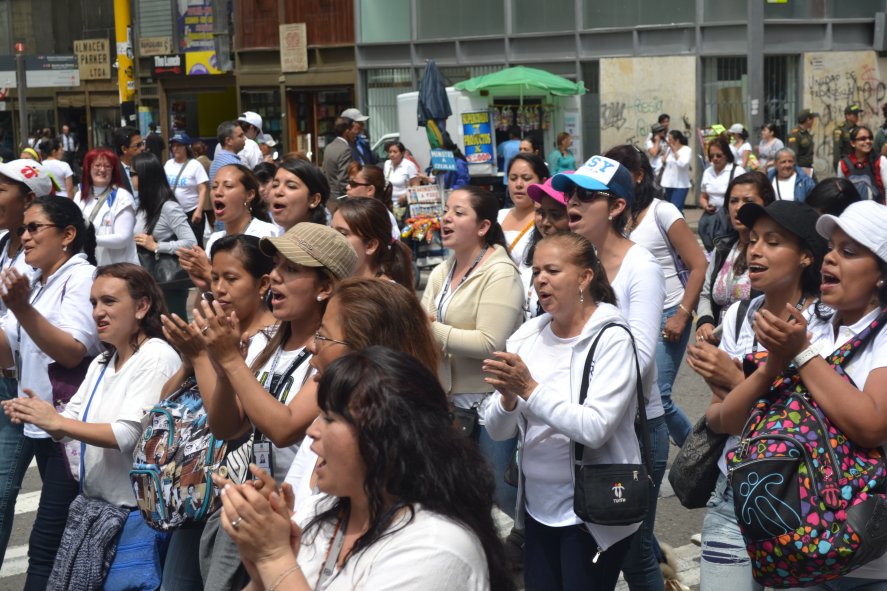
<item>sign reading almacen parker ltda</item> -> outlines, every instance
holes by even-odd
[[[74,51],[78,61],[78,66],[81,80],[102,80],[111,78],[110,51],[110,44],[108,39],[85,39],[85,40],[74,40]]]

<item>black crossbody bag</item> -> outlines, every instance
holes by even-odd
[[[581,465],[584,446],[574,441],[575,457],[574,511],[583,521],[607,526],[629,525],[643,521],[647,517],[649,500],[653,488],[650,444],[640,368],[635,349],[637,412],[636,426],[643,445],[641,449],[643,464],[609,464]],[[589,386],[589,375],[596,347],[603,332],[612,327],[620,327],[628,332],[634,349],[634,340],[628,328],[619,323],[609,323],[602,328],[594,340],[584,365],[579,403],[583,405]]]

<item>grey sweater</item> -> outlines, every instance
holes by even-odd
[[[180,248],[193,246],[197,243],[194,233],[182,208],[176,201],[168,201],[163,204],[160,215],[153,231],[152,236],[158,244],[158,252],[162,253],[173,254]],[[146,225],[145,213],[140,210],[137,215],[134,234],[144,233]]]

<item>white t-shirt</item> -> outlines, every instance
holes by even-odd
[[[714,167],[710,165],[704,172],[700,187],[702,191],[708,194],[710,205],[719,208],[723,206],[724,202],[724,197],[731,178],[731,169],[733,169],[733,164],[727,163],[719,174],[715,174]],[[735,178],[746,172],[740,165],[736,164],[732,177]]]
[[[411,521],[409,512],[405,512],[378,541],[350,558],[342,569],[338,568],[320,589],[327,591],[397,591],[420,589],[424,591],[486,591],[490,589],[489,575],[485,553],[479,539],[465,526],[417,505]],[[328,522],[302,536],[297,562],[312,589],[317,582],[326,557],[336,523]],[[292,519],[304,529],[315,515],[330,506],[330,497],[322,494],[311,498]]]
[[[279,350],[279,354],[272,354],[267,361],[256,374],[256,378],[263,387],[270,392],[273,384],[278,395],[278,400],[287,405],[291,404],[301,387],[315,371],[309,366],[310,355],[301,357],[301,362],[290,375],[281,387],[277,384],[301,355],[305,348],[299,348],[291,351]],[[282,483],[295,457],[301,442],[297,442],[284,448],[280,448],[272,444],[272,455],[275,481]],[[257,335],[250,343],[248,350],[247,359],[255,360],[268,343],[267,338]]]
[[[738,148],[734,143],[730,145],[731,152],[733,153],[735,161],[741,164],[742,159],[744,154],[752,150],[750,143],[746,141],[747,142],[743,142]]]
[[[693,154],[692,149],[687,146],[682,146],[677,152],[677,158],[675,158],[675,153],[670,149],[666,150],[664,164],[665,166],[660,183],[663,188],[690,188],[690,178],[689,171]]]
[[[109,197],[102,205],[93,220],[96,234],[96,250],[95,254],[97,266],[102,266],[114,263],[126,262],[135,264],[139,264],[134,237],[134,232],[136,217],[136,208],[133,196],[126,190],[122,188],[117,188],[113,198]],[[94,194],[84,201],[80,191],[75,196],[75,201],[83,213],[85,219],[89,219],[98,200]]]
[[[643,377],[644,393],[647,400],[645,408],[648,420],[665,415],[657,380],[658,375],[655,360],[655,353],[659,342],[661,321],[665,294],[665,282],[662,268],[653,255],[641,245],[635,244],[626,253],[619,270],[611,284],[616,296],[618,309],[627,321],[637,348],[639,362]]]
[[[32,285],[34,278],[37,274],[37,270],[26,263],[23,247],[21,245],[18,250],[10,255],[8,251],[8,242],[0,251],[0,272],[13,267],[19,274],[27,276]],[[0,320],[7,314],[8,310],[0,298]],[[5,230],[0,233],[0,240],[9,232]]]
[[[244,231],[243,234],[260,238],[278,236],[280,227],[275,224],[262,221],[254,217]],[[226,230],[219,230],[211,234],[206,243],[205,247],[205,251],[208,257],[210,257],[213,244],[219,239],[227,235]]]
[[[792,201],[795,199],[794,189],[797,178],[797,173],[793,173],[788,179],[782,180],[779,179],[778,175],[773,179],[772,184],[775,194],[776,192],[777,199],[781,200]]]
[[[397,167],[393,168],[391,160],[386,160],[384,166],[384,177],[392,186],[392,195],[396,202],[399,197],[407,193],[410,182],[410,180],[418,176],[418,171],[414,163],[405,157]]]
[[[658,173],[662,166],[662,157],[668,148],[668,144],[663,140],[659,141],[659,153],[654,157],[650,155],[650,151],[654,147],[654,143],[652,133],[649,133],[645,141],[645,149],[655,176]]]
[[[247,166],[251,171],[260,163],[263,161],[263,156],[260,148],[255,140],[249,138],[245,138],[244,148],[237,154],[246,167]]]
[[[522,448],[524,481],[527,512],[537,521],[551,527],[562,527],[582,523],[573,510],[574,488],[570,447],[572,443],[568,437],[547,423],[538,419],[531,413],[526,413],[527,423]],[[537,336],[529,351],[529,358],[533,359],[534,379],[548,387],[545,391],[546,395],[553,394],[567,403],[571,402],[570,372],[574,346],[579,336],[564,339],[554,335],[549,322]]]
[[[85,347],[88,358],[98,354],[99,348],[95,322],[92,317],[92,308],[89,299],[95,271],[95,267],[88,263],[84,254],[76,254],[47,279],[45,284],[34,283],[29,300],[34,308],[52,325],[68,333]],[[51,384],[47,367],[54,361],[36,345],[28,333],[21,328],[15,315],[10,313],[2,321],[3,330],[13,354],[18,360],[18,397],[25,397],[24,388],[32,390],[42,400],[54,403]],[[31,424],[24,424],[24,435],[33,438],[48,438],[48,433]]]
[[[523,260],[532,235],[532,225],[535,221],[531,220],[529,229],[521,235],[521,230],[503,230],[506,243],[510,248],[514,242],[514,246],[510,251],[510,255],[515,264],[520,265]],[[497,221],[501,225],[508,214],[513,208],[502,209],[498,212]],[[520,239],[515,242],[519,235]]]
[[[199,197],[199,186],[208,183],[209,179],[205,169],[196,159],[190,159],[184,165],[184,170],[182,170],[183,165],[170,158],[164,165],[164,169],[169,184],[173,189],[175,197],[186,213],[193,211],[197,208]],[[177,178],[178,184],[173,186]]]
[[[629,236],[631,240],[649,250],[661,265],[664,274],[666,295],[664,309],[672,308],[680,303],[684,295],[684,288],[678,276],[677,269],[669,249],[667,235],[674,223],[683,217],[680,211],[670,202],[654,199],[640,223],[634,228]],[[657,218],[666,235],[664,237],[656,222]]]
[[[81,386],[65,407],[62,416],[82,421],[88,405],[87,423],[110,423],[119,448],[115,449],[84,445],[85,470],[83,488],[86,495],[92,498],[98,498],[119,506],[136,506],[129,474],[132,464],[132,452],[142,432],[141,418],[158,400],[163,386],[182,363],[175,350],[163,340],[154,338],[146,341],[124,365],[118,374],[115,369],[116,353],[106,365],[101,363],[104,354],[94,359]]]
[[[49,171],[58,183],[63,193],[66,193],[66,179],[74,175],[73,171],[69,163],[62,160],[52,159],[47,159],[42,162],[43,168]]]

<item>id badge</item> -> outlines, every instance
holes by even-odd
[[[266,441],[258,441],[253,443],[253,455],[255,464],[260,468],[264,470],[273,476],[272,448],[270,442]]]

